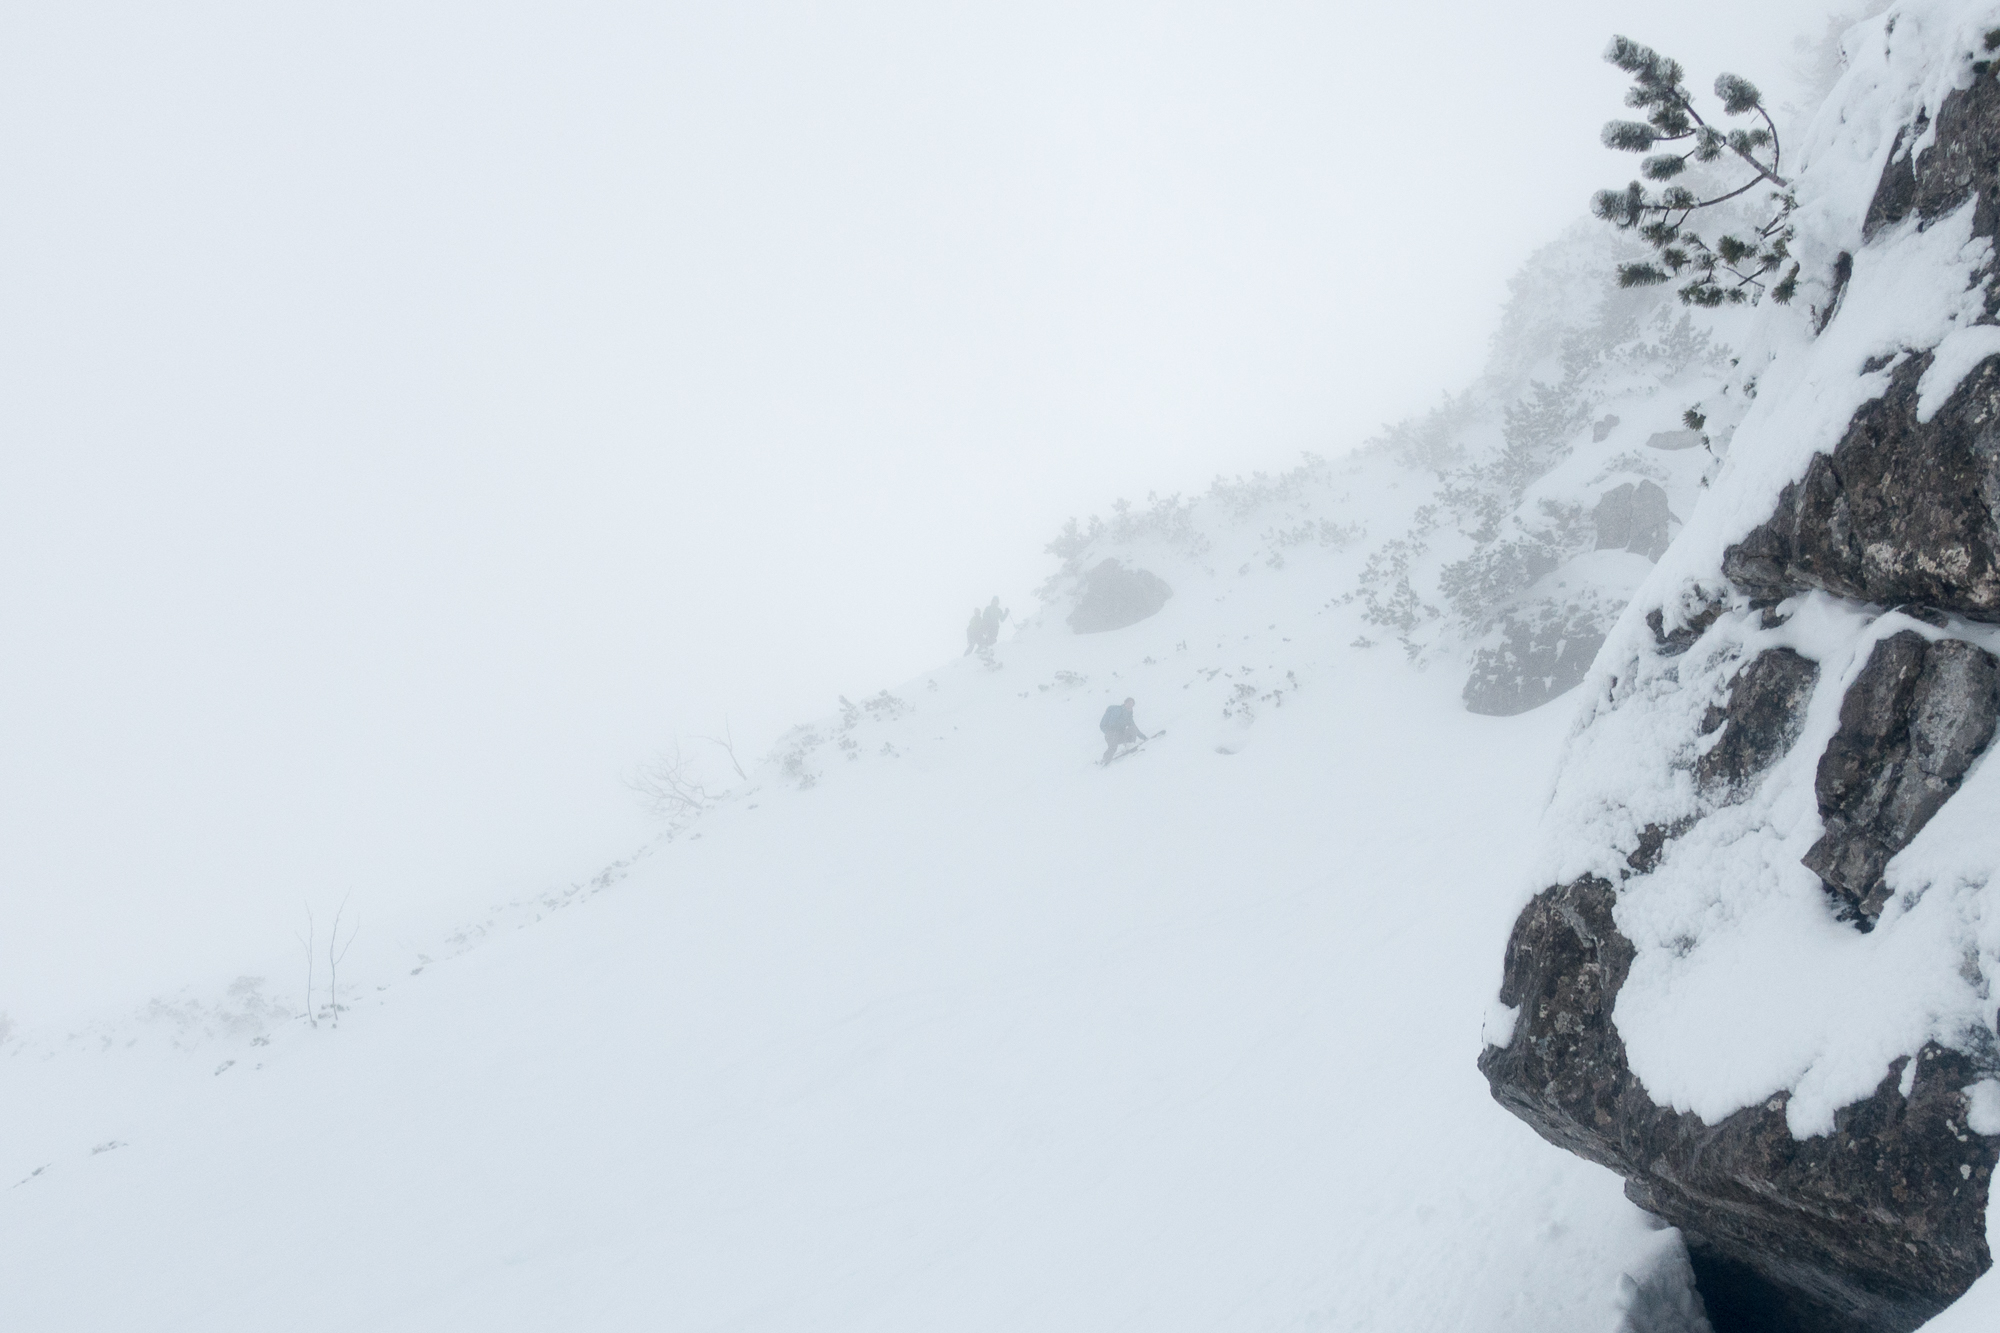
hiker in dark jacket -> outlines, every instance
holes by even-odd
[[[1010,613],[1001,609],[997,594],[978,616],[982,626],[980,637],[982,646],[990,648],[996,644],[999,636],[1001,624]]]
[[[966,647],[963,655],[969,655],[982,645],[984,630],[984,618],[980,608],[974,607],[966,629]]]
[[[1100,728],[1107,740],[1107,746],[1102,763],[1108,763],[1120,745],[1140,743],[1148,737],[1137,729],[1133,714],[1135,700],[1129,697],[1120,705],[1115,704],[1107,708],[1100,722]]]

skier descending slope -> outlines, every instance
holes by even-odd
[[[1135,700],[1129,697],[1120,705],[1116,704],[1109,706],[1100,721],[1100,728],[1106,738],[1107,746],[1101,763],[1107,764],[1113,759],[1120,745],[1136,745],[1150,739],[1136,727],[1133,712]]]

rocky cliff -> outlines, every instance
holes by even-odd
[[[1810,130],[1798,187],[1799,255],[1811,283],[1796,306],[1763,309],[1739,363],[1748,409],[1708,493],[1598,654],[1548,813],[1536,891],[1516,922],[1481,1065],[1498,1100],[1555,1144],[1620,1172],[1633,1200],[1683,1230],[1716,1328],[1911,1330],[1954,1301],[1991,1263],[1985,1221],[2000,1137],[2000,1053],[1993,989],[2000,965],[2000,769],[1985,762],[2000,707],[2000,330],[1994,251],[2000,228],[2000,7],[1957,0],[1910,0],[1848,35],[1848,73]]]

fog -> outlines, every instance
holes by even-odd
[[[1598,55],[1613,30],[1677,53],[1699,89],[1728,67],[1784,99],[1792,36],[1818,26],[1824,5],[1454,4],[642,4],[14,5],[0,19],[0,159],[12,188],[0,221],[0,551],[0,1013],[59,1024],[282,958],[304,907],[350,898],[365,920],[357,950],[397,951],[453,912],[588,874],[651,836],[623,778],[674,736],[731,728],[746,756],[837,698],[889,686],[959,652],[967,609],[995,593],[1024,609],[1064,517],[1353,444],[1477,375],[1514,267],[1633,168],[1595,143],[1623,85]]]

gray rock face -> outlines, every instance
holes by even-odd
[[[1888,1067],[1872,1094],[1836,1112],[1832,1134],[1793,1138],[1784,1093],[1714,1123],[1655,1104],[1632,1072],[1612,1013],[1637,953],[1615,925],[1618,886],[1587,877],[1544,890],[1519,917],[1507,947],[1501,1000],[1519,1008],[1510,1043],[1479,1058],[1496,1099],[1553,1143],[1621,1173],[1632,1201],[1681,1228],[1714,1327],[1823,1333],[1899,1333],[1916,1327],[1959,1296],[1990,1264],[1984,1218],[2000,1141],[1970,1131],[1965,1087],[1992,1072],[1990,1050],[1976,1057],[1933,1043]],[[1950,625],[1940,611],[2000,624],[2000,356],[1974,366],[1927,422],[1917,420],[1918,387],[1933,354],[1903,351],[1855,369],[1888,372],[1886,392],[1856,412],[1835,447],[1782,492],[1770,516],[1723,556],[1721,571],[1756,607],[1812,589]],[[1884,907],[1883,868],[1949,800],[1994,734],[2000,709],[2000,661],[1970,643],[1909,632],[1882,639],[1843,698],[1838,732],[1818,760],[1814,789],[1825,832],[1804,860],[1866,926]],[[1739,669],[1700,727],[1717,738],[1695,761],[1698,797],[1642,830],[1619,878],[1673,873],[1672,847],[1796,745],[1816,668],[1789,650],[1772,650]],[[1905,126],[1866,215],[1867,236],[1904,221],[1933,221],[1975,199],[1974,233],[2000,236],[2000,72],[1989,69],[1943,101],[1936,123]],[[1648,682],[1715,680],[1724,658],[1690,652],[1725,614],[1744,627],[1751,611],[1708,598],[1678,629],[1653,612]],[[1852,261],[1843,255],[1820,327],[1835,318]],[[1967,274],[1987,284],[1986,320],[2000,312],[1992,274]],[[1935,145],[1914,161],[1905,148],[1934,129]],[[1692,446],[1668,433],[1647,441],[1654,447]],[[1638,692],[1612,708],[1649,706]]]
[[[1696,760],[1696,778],[1705,787],[1739,791],[1792,746],[1803,725],[1805,709],[1818,678],[1819,665],[1790,649],[1782,648],[1762,652],[1733,679],[1726,705],[1709,707],[1700,734],[1722,733],[1717,743]]]
[[[1613,921],[1614,887],[1601,879],[1588,878],[1546,890],[1522,913],[1509,940],[1500,999],[1520,1010],[1510,1044],[1486,1049],[1479,1062],[1497,1100],[1558,1146],[1621,1173],[1631,1200],[1682,1229],[1714,1323],[1795,1333],[1898,1333],[1915,1328],[1961,1294],[1989,1264],[1983,1216],[2000,1143],[1967,1130],[1964,1087],[1979,1076],[1968,1057],[1930,1044],[1919,1054],[1909,1097],[1898,1091],[1906,1060],[1896,1062],[1871,1097],[1839,1111],[1832,1135],[1796,1140],[1785,1122],[1783,1095],[1714,1124],[1654,1104],[1630,1069],[1611,1013],[1636,955]]]
[[[1977,77],[1970,87],[1951,92],[1941,104],[1933,143],[1920,159],[1913,162],[1906,148],[1930,127],[1923,118],[1900,132],[1864,220],[1864,237],[1872,238],[1878,231],[1913,214],[1928,223],[1956,209],[1977,192],[1973,234],[1992,238],[2000,224],[2000,202],[1988,186],[2000,175],[2000,84],[1991,76]]]
[[[1172,596],[1172,589],[1159,577],[1145,570],[1126,569],[1115,559],[1106,558],[1084,574],[1082,591],[1066,622],[1078,634],[1102,632],[1123,628],[1156,614]]]
[[[1592,516],[1596,531],[1596,549],[1626,550],[1654,561],[1658,560],[1669,544],[1669,499],[1665,489],[1651,481],[1623,484],[1605,493],[1595,506]]]
[[[1594,606],[1543,606],[1505,618],[1502,643],[1475,653],[1462,697],[1469,712],[1491,716],[1511,716],[1547,703],[1580,683],[1605,639],[1607,626]]]
[[[1883,605],[1915,603],[1945,608],[1982,621],[2000,621],[2000,358],[1990,358],[1969,373],[1930,423],[1916,421],[1916,386],[1933,359],[1927,351],[1895,367],[1887,393],[1858,411],[1833,453],[1815,458],[1805,478],[1784,490],[1772,518],[1725,554],[1724,573],[1753,596],[1781,597],[1812,587]],[[1931,147],[1914,161],[1904,148],[1931,127],[1923,120],[1902,130],[1863,223],[1866,236],[1911,216],[1931,222],[1976,197],[1973,234],[1992,238],[2000,225],[2000,84],[1990,73],[1944,98]],[[1988,291],[1988,318],[2000,307],[2000,291]]]
[[[1656,646],[1662,654],[1672,656],[1687,652],[1722,614],[1726,605],[1720,601],[1709,601],[1683,623],[1670,631],[1666,629],[1663,611],[1658,607],[1647,613],[1646,622],[1653,635]]]
[[[1832,454],[1815,457],[1805,477],[1783,491],[1773,516],[1725,554],[1724,573],[1751,595],[1777,599],[1812,587],[1885,606],[1912,602],[1991,622],[2000,616],[2000,357],[1975,367],[1928,424],[1916,419],[1917,386],[1933,358],[1926,352],[1895,367],[1887,393],[1858,412]],[[1949,798],[1993,734],[1996,664],[1991,655],[1958,640],[1932,645],[1908,631],[1881,642],[1843,701],[1840,730],[1819,764],[1816,795],[1826,831],[1804,860],[1865,924],[1879,915],[1886,898],[1883,869]],[[1945,98],[1932,148],[1914,163],[1901,145],[1929,128],[1921,123],[1905,129],[1871,203],[1864,230],[1868,235],[1912,215],[1930,222],[1977,196],[1974,233],[1993,237],[2000,221],[1994,190],[1974,186],[2000,177],[2000,84],[1982,78]]]
[[[1655,433],[1649,436],[1645,443],[1647,447],[1665,451],[1675,451],[1700,447],[1703,443],[1703,437],[1700,431],[1689,429]]]
[[[1907,360],[1893,372],[1889,391],[1857,412],[1833,454],[1816,456],[1803,479],[1784,488],[1772,517],[1724,554],[1723,573],[1751,596],[1777,599],[1812,588],[1889,607],[1908,602],[1934,606],[1986,621],[2000,621],[2000,374],[2000,357],[1990,358],[1971,371],[1928,424],[1916,419],[1917,385],[1932,359],[1927,353]]]
[[[1888,897],[1882,871],[1957,790],[1971,764],[1992,740],[2000,698],[2000,660],[1961,639],[1930,642],[1908,629],[1876,644],[1865,666],[1843,698],[1839,729],[1820,760],[1816,776],[1816,797],[1825,832],[1803,860],[1866,923],[1878,917]]]

